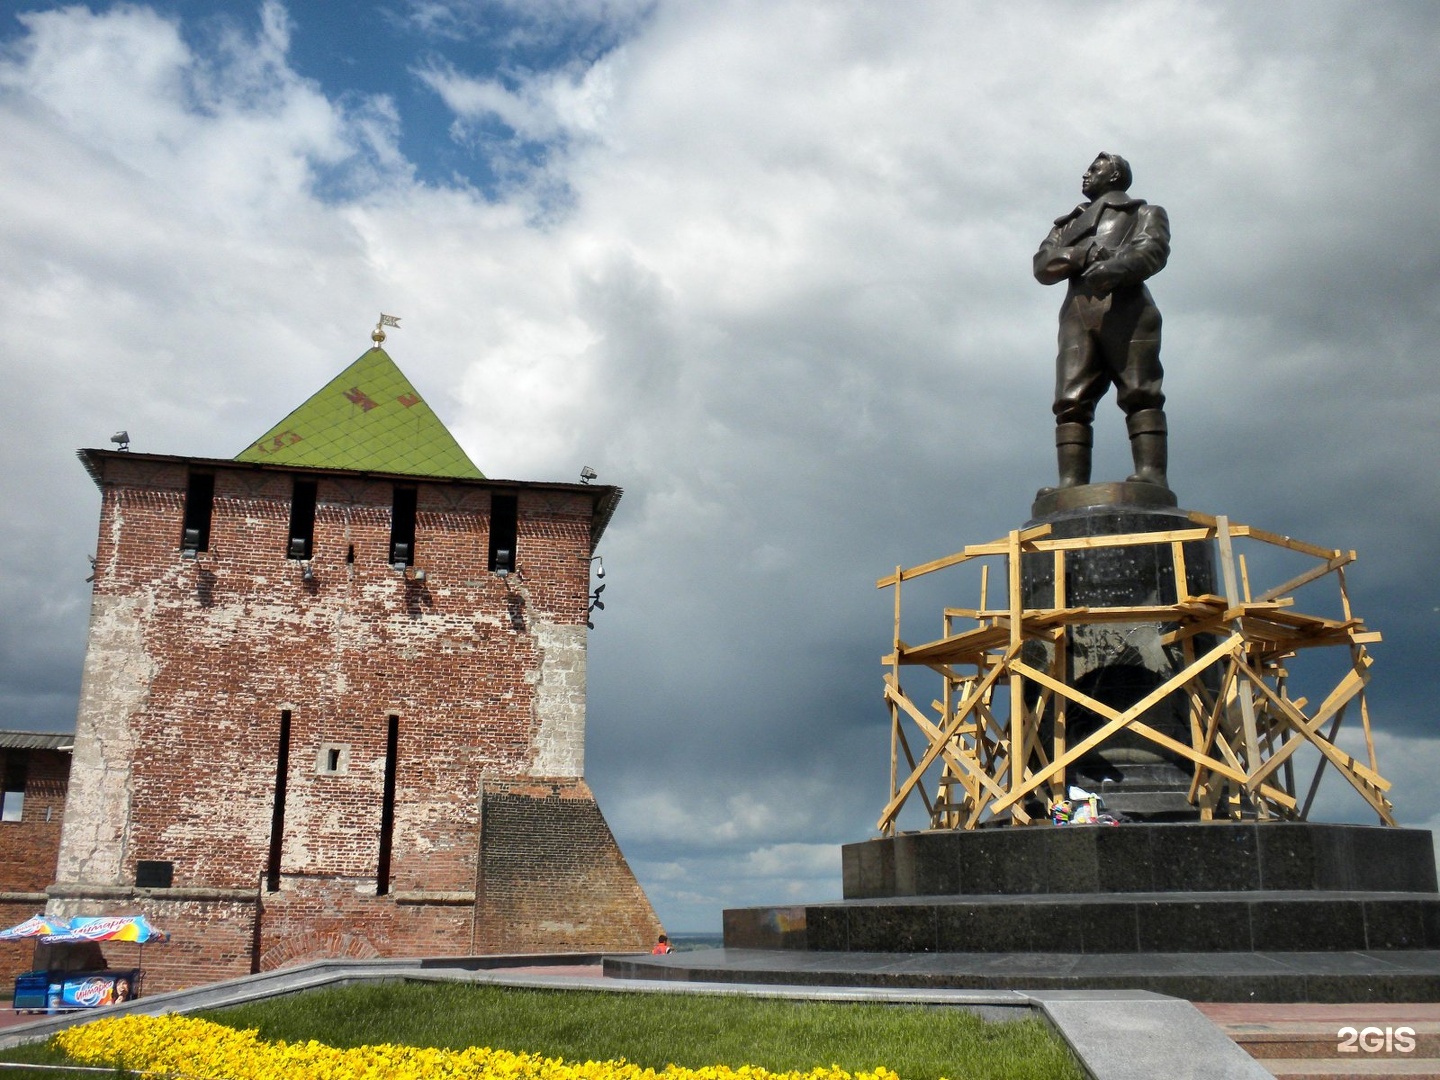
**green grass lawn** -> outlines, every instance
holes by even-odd
[[[389,982],[306,993],[198,1015],[233,1027],[258,1029],[263,1039],[320,1042],[340,1048],[386,1042],[449,1048],[483,1045],[560,1057],[573,1062],[623,1058],[643,1066],[759,1065],[777,1071],[835,1065],[854,1073],[883,1065],[907,1080],[986,1078],[1001,1080],[1083,1080],[1084,1074],[1058,1036],[1039,1017],[1010,1023],[986,1023],[964,1010],[944,1007],[801,1002],[722,996],[534,990],[460,984]],[[38,1047],[0,1053],[4,1060],[57,1061],[53,1051]],[[0,1069],[0,1079],[22,1074]]]

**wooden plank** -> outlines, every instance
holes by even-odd
[[[1242,616],[1261,622],[1269,622],[1282,627],[1291,628],[1310,633],[1340,632],[1364,629],[1363,621],[1353,618],[1338,620],[1294,610],[1293,600],[1287,602],[1277,601],[1264,605],[1246,604],[1241,610]]]
[[[1049,766],[1034,775],[1018,790],[1013,790],[1002,799],[996,801],[992,810],[997,814],[1011,808],[1056,773],[1089,750],[1102,742],[1123,726],[1194,760],[1200,757],[1197,751],[1159,732],[1138,720],[1138,713],[1133,709],[1109,722]],[[1238,783],[1243,783],[1245,776],[1243,768],[1212,759],[1202,759],[1206,768]],[[1267,786],[1266,790],[1283,801],[1285,794]]]
[[[1188,604],[1134,605],[1119,605],[1112,607],[1088,607],[1067,609],[1064,615],[1065,621],[1076,623],[1172,621],[1181,621],[1198,617],[1211,618],[1218,614],[1217,609],[1209,605],[1199,606]]]
[[[1367,702],[1362,692],[1360,699],[1360,707],[1362,727],[1368,750],[1370,769],[1378,774],[1378,768],[1372,730],[1371,729]]]
[[[1049,764],[1049,757],[1040,741],[1040,726],[1037,719],[1043,714],[1043,708],[1038,706],[1035,710],[1026,709],[1028,725],[1027,743],[1020,757],[1022,764],[1021,771],[1023,772],[1032,755],[1039,757],[1042,768]]]
[[[1208,702],[1204,695],[1198,692],[1199,684],[1193,682],[1187,686],[1187,717],[1190,727],[1190,740],[1192,746],[1202,746],[1205,736],[1205,720]],[[1194,805],[1196,798],[1196,787],[1202,777],[1202,769],[1197,763],[1193,768],[1192,783],[1186,800]],[[1183,642],[1182,653],[1183,662],[1187,665],[1194,662],[1194,640]]]
[[[943,679],[943,696],[939,706],[939,713],[943,721],[948,722],[952,721],[953,695],[957,679],[948,665],[941,665],[940,669]],[[952,633],[952,617],[947,610],[943,616],[942,623],[944,636],[948,638]],[[954,823],[947,820],[945,824],[949,826]]]
[[[977,806],[983,806],[984,801],[982,789],[994,796],[1003,794],[1002,790],[992,779],[990,773],[974,754],[963,749],[958,753],[950,751],[948,738],[932,743],[932,748],[940,745],[945,760],[955,767],[962,778],[968,776],[972,781],[965,784]],[[935,760],[932,756],[928,765],[924,759],[913,769],[911,776],[916,778],[916,784],[923,793],[923,785],[919,784],[919,780]],[[893,819],[898,813],[908,795],[908,791],[892,807],[886,807],[886,816]]]
[[[1216,532],[1221,560],[1226,599],[1232,611],[1240,604],[1230,523],[1225,515],[1216,515]],[[1240,680],[1237,687],[1241,710],[1246,768],[1254,770],[1259,762],[1258,738],[1252,698],[1244,684],[1244,680]],[[1263,820],[1269,816],[1263,805],[1257,805],[1257,814]],[[1236,620],[1236,630],[1240,629],[1239,620]]]
[[[909,580],[977,558],[1007,554],[1010,549],[1010,542],[1007,538],[987,543],[968,545],[961,551],[948,556],[909,568],[897,568],[895,574],[880,578],[876,583],[876,588],[885,588],[905,580]],[[1021,531],[1022,542],[1028,543],[1049,533],[1050,525],[1040,525]]]
[[[1043,551],[1088,549],[1153,543],[1186,542],[1209,539],[1213,530],[1208,527],[1180,530],[1170,530],[1096,537],[1080,537],[1060,539],[1045,539],[1051,528],[1048,524],[1020,530],[1021,544],[1028,550]],[[877,579],[876,588],[883,588],[978,558],[1008,554],[1010,547],[1009,537],[991,542],[967,545],[962,551],[909,568],[897,568],[896,573]]]
[[[892,705],[901,705],[931,743],[938,740],[944,744],[940,755],[953,764],[957,760],[954,752],[950,748],[958,737],[975,732],[976,725],[961,718],[948,717],[943,725],[938,725],[930,721],[898,687],[894,687],[895,692]],[[912,758],[911,767],[913,772],[915,764]],[[901,738],[903,742],[905,738],[902,729]],[[892,686],[887,682],[887,689]]]
[[[1218,644],[1199,659],[1183,668],[1159,686],[1153,689],[1123,713],[1017,660],[1011,662],[1010,667],[1020,669],[1025,676],[1048,686],[1056,692],[1113,721],[1125,717],[1138,716],[1184,685],[1217,660],[1233,650],[1243,639],[1237,634],[1232,634],[1228,639]]]
[[[975,657],[1004,646],[1013,637],[1007,620],[1003,625],[979,627],[961,633],[947,640],[936,641],[902,649],[898,654],[897,663],[904,665],[947,663],[977,663]]]
[[[1348,619],[1352,617],[1352,612],[1347,588],[1345,570],[1342,568],[1337,570],[1337,579],[1344,618]],[[1354,551],[1350,552],[1352,558],[1354,555]]]
[[[947,746],[948,735],[946,739],[938,740],[928,748],[910,777],[892,795],[890,802],[883,811],[877,828],[883,830],[887,822],[892,819],[908,796],[909,791]],[[962,718],[969,713],[974,704],[998,678],[1005,669],[1005,665],[996,665],[977,686],[975,691],[956,709],[956,718]],[[913,716],[920,712],[899,692],[898,685],[890,685],[887,679],[886,696]],[[994,789],[998,794],[999,788],[992,784],[988,775],[982,771],[976,774],[983,786]]]
[[[1316,740],[1314,744],[1335,766],[1337,771],[1353,787],[1378,815],[1384,823],[1394,826],[1396,822],[1391,812],[1393,808],[1383,794],[1379,794],[1357,774],[1365,768],[1360,763],[1331,744]]]
[[[1302,586],[1344,566],[1356,559],[1354,551],[1338,555],[1316,567],[1266,591],[1256,598],[1257,601],[1267,601],[1294,591]]]
[[[1227,625],[1217,623],[1207,618],[1205,621],[1181,626],[1174,630],[1161,634],[1159,638],[1160,644],[1166,646],[1187,642],[1202,634],[1225,633],[1232,628]]]
[[[1012,794],[1020,789],[1024,779],[1025,748],[1027,744],[1026,729],[1026,712],[1023,699],[1024,679],[1016,663],[1011,661],[1009,680],[1009,738],[1011,751],[1009,765],[1009,789]],[[1018,658],[1022,642],[1023,606],[1021,571],[1022,540],[1020,531],[1012,531],[1010,535],[1010,550],[1007,557],[1007,584],[1011,610],[1009,654]],[[1018,823],[1016,816],[1012,815],[1012,824]]]
[[[1045,552],[1059,550],[1067,551],[1139,546],[1150,544],[1166,544],[1174,542],[1189,542],[1209,539],[1212,533],[1209,528],[1182,530],[1165,530],[1149,532],[1078,537],[1036,541],[1030,545],[1035,551]]]
[[[1172,568],[1176,594],[1177,605],[1185,603],[1189,598],[1188,576],[1183,543],[1176,541],[1172,541],[1171,546]]]
[[[1139,716],[1147,709],[1198,674],[1232,649],[1240,639],[1238,635],[1232,635],[1123,713],[1116,710],[1014,659],[1009,666],[1024,668],[1027,677],[1048,685],[1058,693],[1108,718],[1107,722],[1054,761],[1031,780],[1036,786],[1046,781]],[[998,814],[1029,791],[1012,792],[994,806]],[[1237,772],[1238,778],[1243,779],[1243,772]]]
[[[1227,602],[1227,606],[1221,615],[1222,620],[1229,622],[1241,617],[1259,620],[1266,618],[1292,614],[1288,609],[1293,602],[1289,598],[1261,603],[1254,603],[1239,601]],[[1307,625],[1311,617],[1301,615],[1299,619]],[[1233,584],[1233,580],[1227,583],[1227,588]]]
[[[913,771],[915,765],[915,761],[902,727],[896,729],[899,733],[901,746],[908,763]],[[934,815],[934,809],[922,782],[916,789],[921,799],[926,811],[933,823]]]
[[[893,633],[892,637],[894,653],[899,654],[902,649],[902,641],[900,636],[901,626],[901,587],[897,579],[894,596],[893,607]],[[897,577],[901,569],[897,566]]]
[[[1323,776],[1327,760],[1322,754],[1316,764],[1316,768],[1307,792],[1307,796],[1304,804],[1300,811],[1301,820],[1306,820]],[[1343,705],[1336,713],[1330,729],[1326,736],[1327,741],[1334,743],[1337,734],[1345,715],[1345,708]]]
[[[1281,748],[1287,750],[1291,746],[1301,746],[1307,739],[1343,773],[1352,773],[1377,791],[1390,792],[1391,783],[1377,772],[1364,766],[1333,743],[1324,742],[1318,736],[1320,724],[1329,719],[1329,713],[1319,721],[1305,721],[1303,714],[1298,719],[1292,718],[1296,731],[1306,739],[1296,739]],[[1266,775],[1273,771],[1272,762],[1266,762]],[[1270,687],[1262,687],[1268,691]]]
[[[1054,692],[1058,697],[1070,700],[1087,708],[1113,722],[1122,722],[1125,714],[1071,686],[1059,679],[1017,660],[1012,663],[1011,667],[1018,667],[1023,675]]]
[[[1068,700],[1062,695],[1054,698],[1051,759],[1061,756],[1066,752],[1068,740]],[[1068,601],[1067,565],[1063,552],[1056,551],[1054,558],[1054,602],[1057,607],[1063,607]],[[1053,645],[1052,676],[1064,681],[1068,665],[1069,633],[1065,632],[1058,635]],[[1051,795],[1058,798],[1065,794],[1065,779],[1063,772],[1050,779]]]
[[[1204,740],[1200,748],[1202,753],[1208,758],[1219,732],[1219,728],[1224,712],[1225,704],[1232,693],[1235,674],[1234,663],[1226,665],[1220,689],[1212,707]],[[1197,797],[1201,779],[1198,768],[1187,797],[1188,802],[1194,803]],[[1195,686],[1203,702],[1206,692],[1203,684],[1196,682]],[[1192,643],[1186,642],[1187,649],[1192,647]]]
[[[1175,753],[1200,763],[1232,779],[1243,780],[1243,772],[1221,764],[1213,759],[1205,759],[1193,748],[1159,731],[1136,719],[1130,725],[1128,729]],[[1295,809],[1295,799],[1280,789],[1267,785],[1261,785],[1261,792],[1267,797],[1291,809]]]
[[[1111,608],[1023,609],[1020,626],[1022,635],[1033,637],[1051,635],[1070,625],[1093,625],[1110,623],[1165,622],[1184,621],[1191,616],[1191,611],[1174,605],[1126,606]],[[932,665],[938,663],[976,663],[978,654],[994,650],[1013,637],[1011,615],[1007,613],[991,624],[974,627],[949,637],[905,647],[898,662],[905,665]],[[1215,611],[1207,605],[1203,610],[1205,616],[1203,625],[1190,626],[1163,636],[1166,644],[1206,632],[1223,632],[1225,628],[1214,623]],[[1295,641],[1304,643],[1309,640],[1293,633],[1274,630],[1270,636],[1260,635],[1265,640]],[[888,653],[881,661],[888,663],[892,659]]]
[[[1328,560],[1341,554],[1339,550],[1326,548],[1293,539],[1293,538],[1243,525],[1235,524],[1233,528],[1234,535],[1249,537],[1267,543]],[[1216,517],[1217,522],[1222,518]]]
[[[898,746],[900,735],[900,728],[899,711],[893,700],[890,704],[891,724],[889,788],[892,802],[897,794],[898,772]],[[887,823],[882,819],[879,828],[884,831]]]
[[[1375,771],[1368,768],[1317,736],[1320,727],[1343,705],[1361,691],[1368,680],[1352,669],[1331,694],[1313,718],[1307,718],[1289,703],[1277,695],[1261,679],[1255,682],[1257,689],[1290,719],[1297,733],[1305,738],[1291,740],[1260,766],[1251,768],[1250,782],[1258,782],[1268,776],[1307,740],[1335,763],[1341,770],[1351,769],[1373,787],[1387,792],[1391,785]],[[1240,660],[1240,665],[1255,679],[1255,674]]]
[[[899,579],[900,568],[897,564],[896,571],[897,578],[893,601],[893,626],[892,635],[891,674],[897,693],[899,689],[899,658],[904,648],[904,644],[900,636],[901,624],[901,607],[902,591]],[[892,721],[892,730],[889,781],[891,796],[895,796],[898,780],[898,768],[897,739],[903,738],[897,710],[893,700],[890,706]]]

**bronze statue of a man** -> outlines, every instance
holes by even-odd
[[[1059,218],[1034,257],[1034,277],[1044,285],[1069,282],[1060,313],[1054,410],[1060,488],[1090,483],[1093,420],[1096,404],[1113,382],[1117,389],[1117,400],[1126,417],[1135,471],[1127,480],[1167,486],[1167,431],[1160,359],[1161,316],[1144,282],[1167,264],[1170,236],[1166,211],[1128,194],[1132,176],[1129,164],[1116,154],[1100,153],[1083,176],[1082,192],[1090,201]]]

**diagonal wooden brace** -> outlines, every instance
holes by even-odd
[[[918,781],[945,749],[953,732],[1007,667],[1002,663],[994,666],[957,708],[941,739],[934,740],[921,758],[916,768],[896,792],[882,813],[877,828],[884,829],[897,813]],[[885,695],[908,712],[918,712],[912,703],[887,678]],[[977,766],[967,762],[963,765],[985,787],[997,795],[1001,794],[1000,788]]]
[[[1011,662],[1010,667],[1019,669],[1028,678],[1039,683],[1109,719],[1107,723],[1061,755],[1049,765],[1030,777],[1018,790],[1014,790],[994,807],[995,814],[1003,811],[1053,776],[1059,774],[1070,764],[1123,728],[1130,725],[1148,709],[1185,684],[1222,657],[1233,652],[1243,643],[1243,636],[1233,632],[1228,638],[1184,668],[1122,713],[1017,660]]]

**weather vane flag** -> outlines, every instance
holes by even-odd
[[[386,337],[384,327],[400,328],[400,317],[386,314],[382,312],[379,316],[379,320],[371,336],[377,347],[385,341]]]

